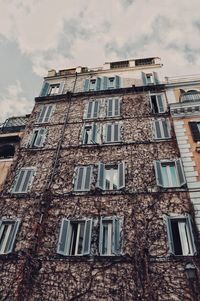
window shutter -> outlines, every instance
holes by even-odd
[[[109,99],[107,105],[107,116],[109,116],[109,117],[113,115],[113,99]]]
[[[93,124],[92,129],[92,142],[95,143],[97,142],[97,128],[96,124]]]
[[[99,101],[94,101],[93,104],[94,108],[93,112],[93,116],[91,117],[96,118],[98,117],[99,109]]]
[[[116,123],[111,126],[113,126],[114,134],[114,140],[113,138],[114,142],[119,142],[120,140],[120,125]]]
[[[164,136],[164,138],[171,138],[171,132],[169,120],[162,120],[162,124]]]
[[[69,233],[70,221],[66,219],[63,219],[61,225],[59,237],[58,247],[57,248],[57,253],[61,254],[62,255],[68,255],[69,249],[68,245],[69,243]]]
[[[78,167],[77,172],[77,174],[75,184],[75,190],[79,191],[80,190],[82,189],[83,175],[84,171],[84,167]]]
[[[92,219],[87,219],[85,222],[84,236],[83,241],[83,255],[89,255],[90,253],[91,238],[92,226]]]
[[[38,133],[34,143],[35,148],[36,147],[41,147],[43,144],[45,139],[46,133],[46,129],[42,128],[38,130]]]
[[[193,139],[195,142],[200,141],[200,132],[197,125],[197,122],[189,122],[189,126],[192,134]]]
[[[24,179],[23,185],[22,185],[21,190],[22,194],[24,192],[27,192],[28,188],[29,185],[32,179],[33,175],[33,170],[27,170],[29,169],[25,170]]]
[[[124,162],[122,162],[118,164],[118,168],[119,184],[118,189],[121,189],[125,187],[125,166]]]
[[[65,82],[61,82],[59,87],[59,91],[58,94],[62,94],[64,89]]]
[[[19,226],[20,221],[18,220],[17,219],[14,223],[9,239],[9,241],[7,243],[7,252],[5,253],[11,253],[13,250],[14,245],[15,241]]]
[[[142,80],[144,85],[147,85],[147,82],[146,75],[143,71],[142,74]]]
[[[159,161],[154,161],[154,165],[156,177],[157,185],[163,187],[163,183],[162,172],[161,162]]]
[[[160,95],[155,96],[157,97],[157,104],[159,113],[164,113],[165,111],[163,100],[162,95],[158,94]]]
[[[154,123],[154,135],[155,139],[161,139],[162,137],[160,126],[160,121],[159,120],[155,120]]]
[[[88,166],[86,167],[85,168],[85,179],[84,179],[85,181],[84,186],[84,190],[90,190],[91,179],[92,167],[93,166]]]
[[[114,98],[114,114],[115,116],[119,116],[120,114],[120,99],[116,98],[115,100]]]
[[[187,218],[187,220],[186,220],[190,234],[191,240],[192,249],[193,255],[196,255],[197,253],[197,251],[194,239],[192,224],[192,219],[190,215],[188,213]]]
[[[173,237],[171,225],[171,221],[170,217],[166,216],[165,217],[165,218],[167,230],[168,243],[169,249],[169,253],[174,255],[175,254],[173,241]]]
[[[92,117],[92,112],[93,102],[89,102],[87,105],[87,111],[86,118],[88,118],[88,119]]]
[[[117,74],[115,77],[115,88],[118,89],[120,88],[120,78]]]
[[[107,124],[106,127],[106,142],[108,143],[112,141],[112,125],[111,124]]]
[[[34,171],[29,169],[21,169],[17,178],[16,183],[12,191],[14,193],[26,193],[28,189],[28,187],[31,181],[34,174]]]
[[[113,229],[112,242],[112,253],[116,255],[119,255],[120,253],[121,246],[120,245],[120,220],[118,218],[114,217],[113,216],[112,231]]]
[[[186,184],[186,180],[185,177],[182,163],[181,159],[178,159],[175,161],[176,163],[177,172],[179,177],[180,186],[184,186],[182,185]]]
[[[157,72],[153,72],[154,79],[154,83],[157,84],[161,83],[159,82],[158,73]]]
[[[51,116],[53,106],[51,105],[49,105],[48,107],[47,105],[46,114],[43,121],[44,122],[46,123],[47,121],[48,123]]]
[[[86,79],[84,83],[84,92],[90,91],[89,90],[89,86],[90,82],[89,79]]]
[[[100,90],[101,86],[101,78],[97,77],[96,81],[96,85],[95,90],[98,91]]]
[[[42,85],[42,89],[40,93],[40,97],[43,97],[48,95],[48,93],[50,86],[47,82],[44,82],[43,87]]]
[[[104,178],[105,168],[104,164],[100,162],[98,166],[98,174],[97,187],[103,190],[104,190]]]
[[[19,192],[20,190],[20,186],[21,188],[23,177],[24,179],[25,170],[20,170],[16,180],[16,182],[12,191],[13,192]]]
[[[44,117],[46,114],[46,112],[47,106],[43,106],[40,112],[39,117],[37,121],[38,122],[40,123],[43,122]]]
[[[99,237],[99,254],[102,255],[103,255],[102,252],[103,236],[103,219],[101,216],[100,221],[100,228],[99,232],[100,230]]]
[[[105,76],[104,75],[102,82],[102,90],[107,90],[108,86],[108,78]]]

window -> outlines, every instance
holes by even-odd
[[[40,123],[45,123],[49,122],[49,120],[52,114],[53,106],[54,105],[45,105],[47,106],[42,106],[42,108],[39,115],[37,122]]]
[[[147,73],[142,72],[142,80],[144,85],[150,85],[159,84],[159,81],[157,72]]]
[[[176,159],[178,160],[170,161],[154,161],[155,170],[156,174],[157,185],[163,187],[167,188],[174,187],[180,187],[187,183],[186,182],[184,173],[182,163],[180,159]]]
[[[164,113],[166,111],[165,104],[164,100],[161,94],[156,94],[158,95],[150,95],[150,100],[151,108],[153,113]]]
[[[129,61],[120,61],[118,62],[114,62],[110,63],[110,69],[125,68],[129,67]]]
[[[121,87],[121,78],[118,76],[114,76],[108,77],[104,76],[100,78],[98,77],[95,79],[86,79],[84,83],[84,92],[90,91],[94,91],[112,89],[117,89]]]
[[[100,255],[104,255],[108,256],[115,255],[119,255],[121,251],[121,226],[120,219],[116,217],[102,217],[100,223],[100,228],[99,247],[99,251]]]
[[[82,138],[82,144],[93,144],[97,143],[97,126],[96,124],[92,124],[90,125],[84,125],[83,129]]]
[[[193,255],[196,253],[196,249],[193,236],[191,219],[190,215],[185,215],[187,216],[175,216],[177,217],[169,216],[165,216],[167,227],[168,240],[170,253],[174,255],[181,255],[185,256],[189,255]]]
[[[96,101],[91,101],[87,104],[86,105],[85,109],[84,118],[87,119],[97,118],[99,117],[99,113],[100,103],[97,99]]]
[[[91,187],[90,188],[91,184],[92,170],[93,170],[92,166],[80,166],[75,168],[74,185],[74,191],[89,191]]]
[[[0,254],[6,254],[11,253],[13,249],[16,236],[18,229],[20,220],[19,222],[18,218],[17,220],[1,220],[0,223]]]
[[[29,143],[29,147],[31,148],[35,148],[42,147],[45,140],[46,134],[46,129],[42,128],[37,128],[39,129],[34,129],[32,135],[32,136]]]
[[[107,124],[104,126],[105,136],[104,142],[107,143],[111,143],[120,142],[121,140],[121,125],[118,123],[114,123],[112,124]]]
[[[121,189],[125,187],[125,167],[124,162],[121,162],[117,164],[107,164],[99,163],[98,172],[98,174],[97,187],[103,190],[116,190]]]
[[[200,122],[189,122],[189,126],[192,134],[193,139],[195,142],[200,141]]]
[[[84,83],[84,90],[85,92],[90,91],[97,91],[101,89],[101,78],[98,77],[94,79],[86,79]]]
[[[107,108],[106,115],[109,117],[113,117],[120,116],[120,99],[118,98],[111,98],[107,100]]]
[[[75,256],[88,255],[90,252],[91,237],[92,225],[92,219],[78,220],[73,220],[63,219],[62,222],[60,232],[58,247],[57,249],[57,253],[64,255]]]
[[[64,82],[54,84],[50,84],[46,82],[44,82],[40,95],[40,97],[48,96],[49,95],[53,95],[62,94],[63,92],[64,86]]]
[[[153,127],[154,139],[167,139],[171,138],[171,133],[169,120],[167,119],[161,119],[153,121]]]
[[[108,77],[107,84],[107,89],[116,89],[120,88],[120,78],[119,76],[116,76],[112,77]]]
[[[16,178],[16,180],[14,186],[12,190],[12,193],[27,193],[28,189],[31,184],[33,180],[34,172],[35,174],[35,170],[34,168],[30,168],[26,167],[28,168],[22,168],[19,172],[19,173]]]
[[[147,58],[145,59],[139,59],[135,60],[135,66],[147,65],[154,64],[155,64],[155,59],[153,58]]]

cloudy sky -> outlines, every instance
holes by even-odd
[[[164,73],[169,76],[192,74],[200,74],[200,0],[162,0],[53,0],[0,0],[0,109],[0,122],[9,116],[20,115],[31,112],[34,102],[34,97],[38,95],[42,84],[42,77],[46,75],[49,69],[64,69],[80,65],[89,67],[100,66],[106,61],[154,56],[160,56],[164,65]]]

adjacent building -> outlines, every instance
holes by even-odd
[[[107,62],[101,67],[92,69],[81,67],[57,71],[51,70],[45,78],[40,95],[35,98],[35,106],[29,120],[15,160],[16,164],[8,176],[1,198],[0,254],[1,272],[0,297],[4,300],[91,300],[161,300],[199,300],[199,262],[198,255],[199,247],[197,217],[194,210],[194,202],[190,200],[191,195],[189,178],[195,170],[189,170],[176,138],[177,132],[174,128],[169,109],[169,103],[174,102],[172,88],[163,81],[160,75],[161,62],[159,58],[146,58],[116,62]]]

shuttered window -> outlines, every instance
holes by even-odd
[[[200,141],[200,122],[189,122],[189,126],[192,134],[193,139],[195,142]]]
[[[13,189],[12,188],[12,193],[27,193],[29,186],[32,182],[35,171],[35,169],[33,168],[22,168],[19,172],[19,174],[17,175],[15,183]]]
[[[167,139],[171,138],[171,131],[170,124],[168,119],[161,119],[153,121],[153,130],[154,138],[157,139]]]
[[[100,224],[99,246],[99,251],[100,255],[110,256],[115,255],[120,255],[121,251],[121,222],[119,218],[115,217],[101,217]]]
[[[125,187],[125,166],[124,162],[121,162],[117,164],[107,164],[99,163],[98,172],[98,174],[97,187],[103,190],[117,190],[121,189]]]
[[[91,237],[92,227],[92,219],[77,220],[73,220],[63,219],[61,225],[61,226],[58,245],[57,249],[57,253],[68,256],[79,256],[86,255],[90,254]]]
[[[154,166],[156,175],[157,185],[163,187],[167,188],[180,187],[186,184],[186,181],[183,168],[182,161],[179,159],[172,161],[154,161]]]
[[[168,242],[169,250],[170,254],[176,255],[189,256],[196,254],[196,249],[192,228],[192,223],[191,216],[187,214],[186,216],[165,216],[165,220],[167,228]]]
[[[64,86],[64,82],[54,84],[50,84],[46,82],[44,82],[44,83],[41,90],[40,95],[40,97],[48,96],[49,95],[53,95],[62,94],[63,92]]]
[[[86,79],[84,83],[84,92],[93,91],[97,91],[101,89],[101,78],[98,77],[94,79]]]
[[[151,108],[153,113],[162,113],[166,112],[166,106],[164,96],[161,94],[157,94],[153,95],[150,95],[150,102]]]
[[[7,254],[12,252],[14,245],[20,221],[21,220],[17,219],[15,220],[1,220],[0,223],[0,254]]]
[[[149,73],[142,72],[142,80],[144,85],[152,85],[156,84],[155,85],[160,83],[157,72]]]
[[[45,123],[49,122],[49,120],[52,114],[53,106],[54,105],[44,105],[46,106],[42,106],[37,122],[40,123]]]
[[[75,168],[74,183],[74,191],[89,191],[91,187],[92,170],[93,170],[92,166],[80,166]]]
[[[37,148],[42,147],[45,140],[47,130],[43,128],[38,128],[40,129],[34,129],[29,143],[29,147],[32,148]]]
[[[111,98],[107,100],[107,106],[106,115],[109,117],[115,117],[120,116],[120,99],[118,98]]]
[[[96,101],[91,101],[87,104],[86,104],[84,116],[85,119],[89,119],[98,118],[99,116],[100,103],[97,99]]]
[[[117,74],[116,76],[106,77],[106,76],[99,78],[100,77],[90,79],[86,79],[84,82],[84,88],[83,86],[84,92],[92,91],[95,91],[111,89],[119,89],[121,86],[121,79]]]
[[[96,124],[92,124],[90,125],[85,125],[83,126],[82,139],[82,144],[93,144],[97,143],[97,126]]]
[[[104,126],[105,130],[105,141],[103,142],[107,143],[111,143],[120,142],[121,140],[121,125],[119,123],[116,123],[112,124],[107,124]]]

